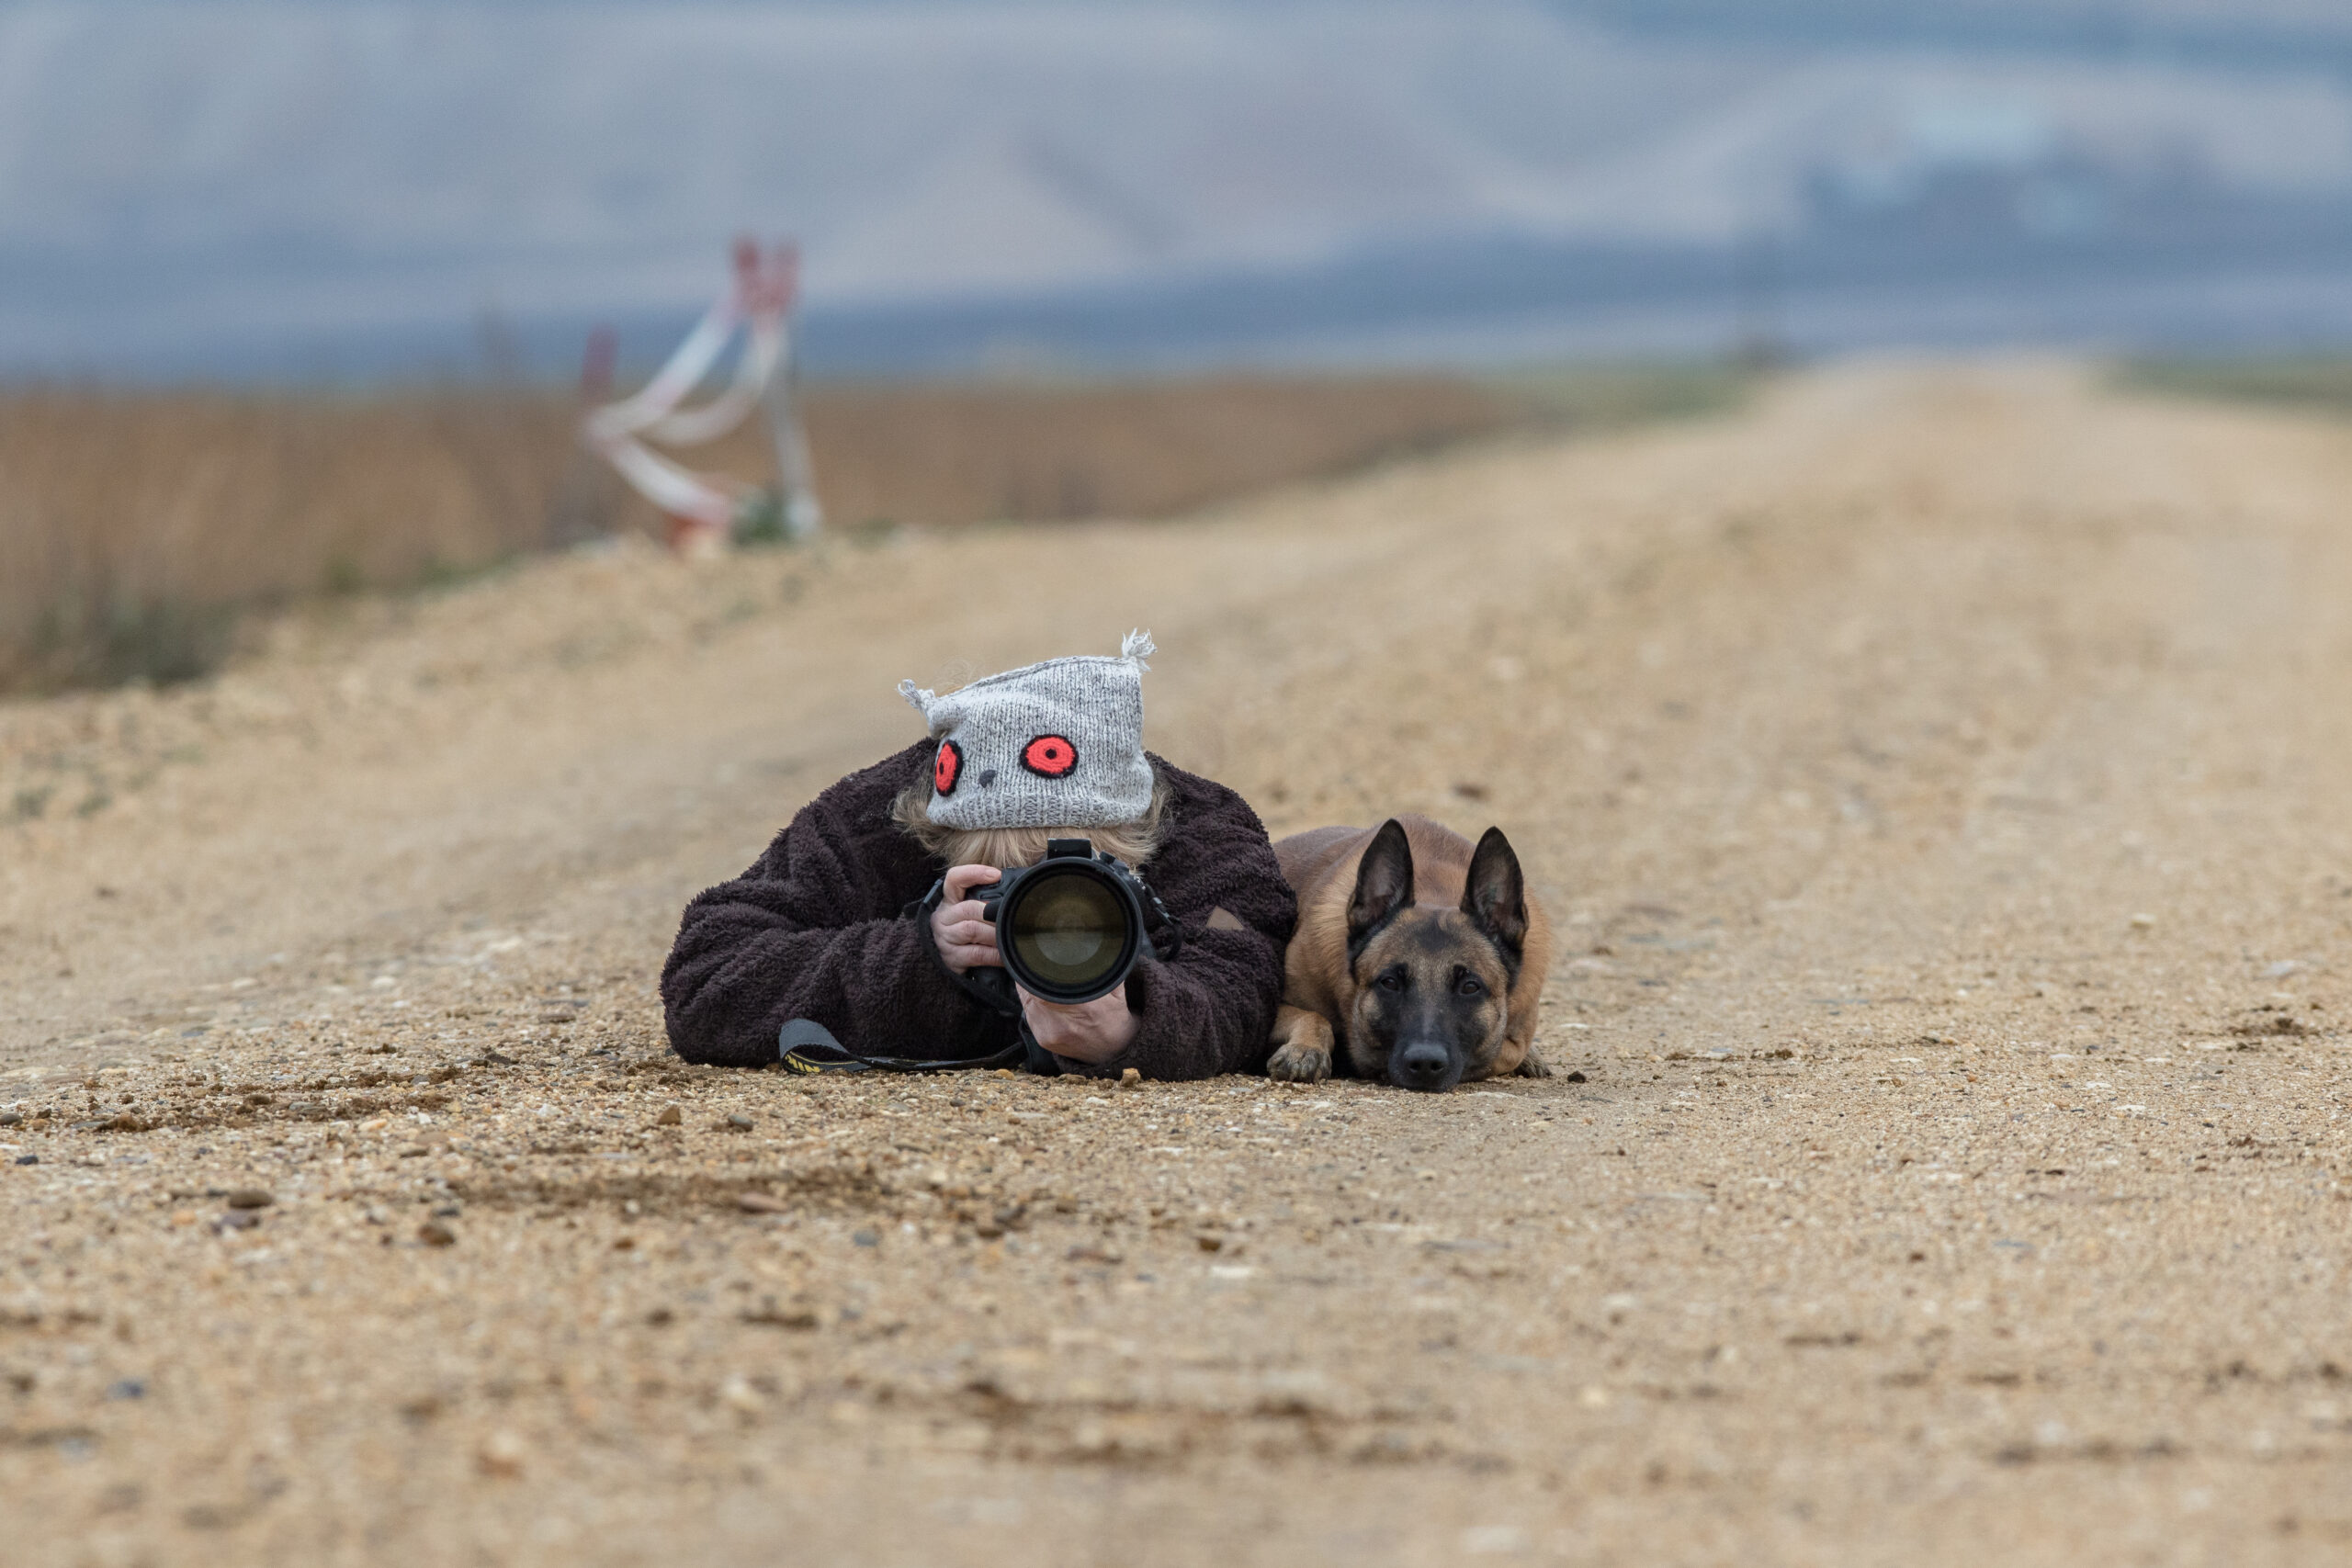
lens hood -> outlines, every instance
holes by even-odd
[[[1043,999],[1069,1005],[1094,1000],[1121,987],[1149,943],[1145,900],[1149,895],[1119,861],[1097,854],[1088,840],[1054,840],[1037,863],[1005,872],[998,884],[972,890],[998,929],[998,948],[1003,967],[1023,990]]]

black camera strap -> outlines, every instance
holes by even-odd
[[[780,1063],[786,1070],[806,1075],[873,1071],[911,1073],[1006,1069],[1056,1077],[1062,1071],[1059,1063],[1035,1042],[1024,1021],[1020,1026],[1018,1041],[1012,1045],[981,1057],[933,1060],[865,1055],[851,1052],[821,1025],[808,1020],[794,1020],[784,1025],[779,1036]]]
[[[783,1052],[780,1059],[786,1069],[804,1075],[873,1071],[917,1073],[998,1069],[1021,1070],[1025,1065],[1028,1048],[1024,1042],[986,1057],[965,1060],[934,1061],[856,1055],[839,1045],[818,1043],[795,1046]]]

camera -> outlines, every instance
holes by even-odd
[[[1174,958],[1182,931],[1150,888],[1124,863],[1096,851],[1087,839],[1049,840],[1045,856],[1033,865],[1005,871],[998,883],[973,888],[970,896],[985,905],[985,918],[998,927],[1000,956],[1004,969],[1023,989],[1042,999],[1069,1005],[1094,1000],[1120,987],[1148,946],[1164,960]]]

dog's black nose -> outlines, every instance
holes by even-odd
[[[1396,1056],[1395,1065],[1396,1079],[1401,1086],[1419,1090],[1429,1090],[1440,1087],[1448,1076],[1449,1055],[1443,1045],[1424,1043],[1407,1046]]]

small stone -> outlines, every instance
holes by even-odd
[[[740,1317],[743,1323],[777,1326],[795,1331],[813,1331],[820,1325],[815,1311],[803,1306],[780,1306],[773,1295],[764,1298],[758,1307],[741,1313]]]
[[[13,1127],[21,1125],[25,1119],[22,1113],[15,1111],[0,1111],[0,1127]]]
[[[225,1201],[228,1207],[233,1210],[256,1210],[271,1206],[275,1201],[273,1194],[266,1190],[255,1188],[232,1190]]]
[[[522,1440],[511,1431],[498,1430],[485,1438],[477,1451],[477,1464],[483,1474],[501,1479],[512,1479],[521,1474],[527,1451]]]
[[[654,1126],[677,1126],[682,1124],[683,1113],[679,1106],[673,1104],[663,1108],[654,1120]]]
[[[1203,1252],[1215,1253],[1222,1250],[1225,1245],[1224,1236],[1214,1234],[1205,1233],[1195,1235],[1196,1246]]]
[[[1142,1077],[1139,1070],[1134,1067],[1128,1067],[1122,1070],[1119,1082],[1122,1089],[1132,1089],[1139,1088],[1142,1082]]]
[[[1588,1077],[1584,1072],[1579,1070],[1568,1073],[1562,1081],[1568,1083],[1584,1083],[1589,1081]]]
[[[19,1156],[15,1159],[15,1164],[21,1167],[40,1164],[40,1160],[38,1156],[27,1154]]]
[[[418,1239],[425,1245],[437,1247],[454,1245],[458,1238],[455,1230],[441,1220],[429,1220],[420,1226],[417,1233]]]
[[[766,1193],[747,1190],[737,1194],[736,1201],[737,1207],[743,1212],[752,1213],[771,1214],[786,1213],[788,1206],[783,1201]]]
[[[732,1130],[747,1131],[754,1126],[754,1118],[743,1112],[731,1112],[725,1118],[725,1124]]]
[[[2146,913],[2136,913],[2130,918],[2131,928],[2137,930],[2145,930],[2153,928],[2156,922],[2154,915]]]
[[[853,1234],[853,1245],[862,1248],[871,1248],[878,1246],[879,1237],[876,1231],[869,1229],[860,1229]]]
[[[722,1401],[741,1415],[748,1416],[756,1415],[763,1408],[764,1403],[758,1392],[741,1375],[728,1377],[721,1385],[719,1393]]]

